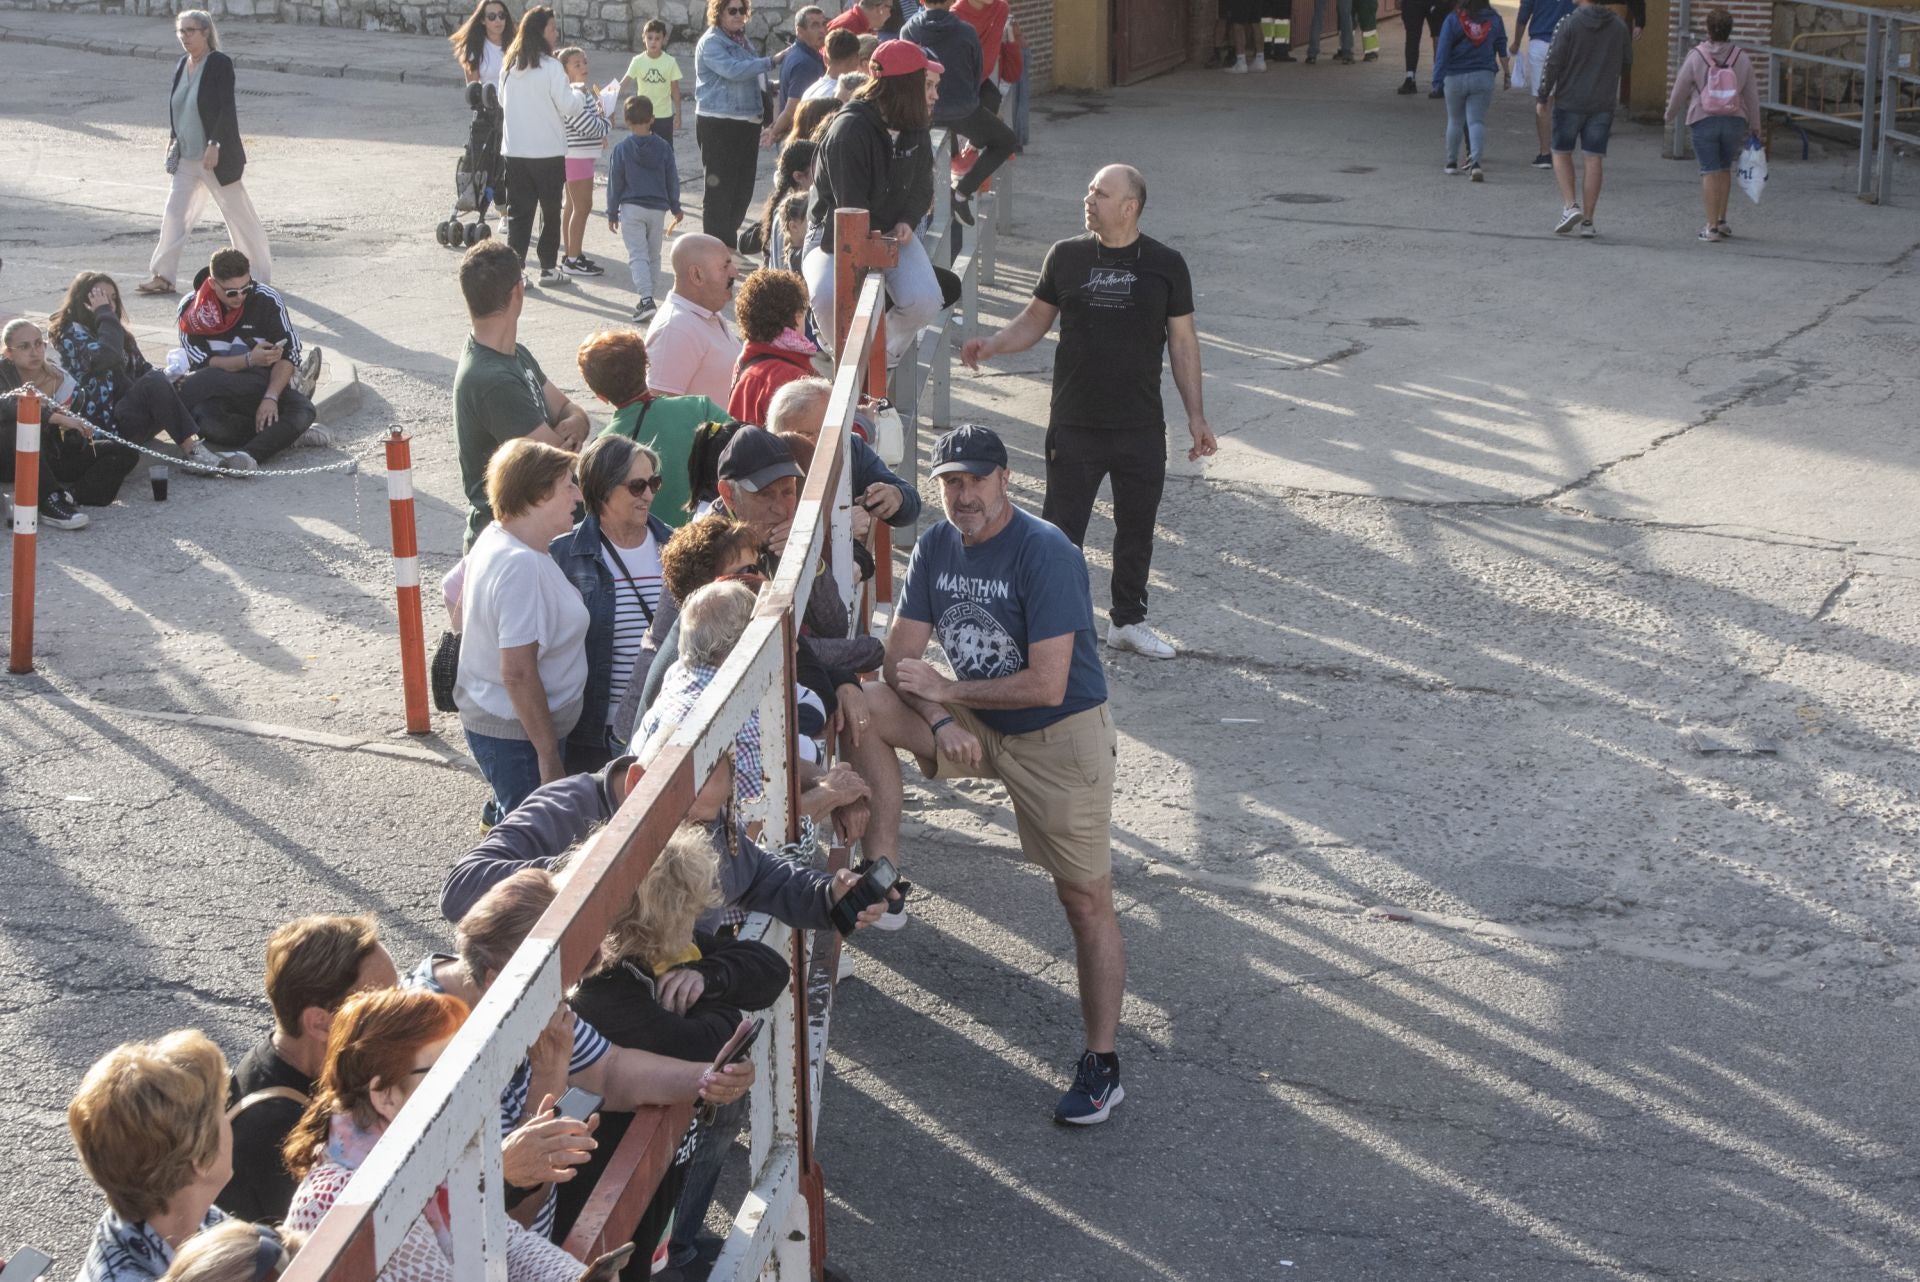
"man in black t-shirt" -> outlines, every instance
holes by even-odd
[[[397,971],[371,917],[309,916],[280,926],[269,940],[266,959],[266,988],[276,1027],[234,1067],[227,1106],[233,1129],[233,1178],[215,1202],[230,1215],[247,1221],[277,1223],[285,1217],[297,1184],[282,1162],[281,1146],[303,1112],[324,1058],[333,1015],[352,993],[397,985]]]
[[[1145,625],[1153,535],[1166,472],[1165,417],[1160,393],[1162,350],[1170,353],[1174,380],[1188,417],[1191,462],[1215,454],[1216,444],[1203,409],[1200,356],[1190,276],[1182,255],[1138,231],[1146,194],[1143,177],[1129,165],[1110,165],[1095,173],[1083,205],[1087,235],[1055,243],[1049,251],[1030,302],[1014,322],[995,336],[970,340],[962,347],[962,360],[976,371],[982,358],[1027,350],[1047,334],[1057,316],[1061,321],[1045,447],[1047,486],[1043,515],[1081,546],[1102,479],[1111,478],[1115,515],[1108,647],[1162,659],[1174,657],[1175,648]]]

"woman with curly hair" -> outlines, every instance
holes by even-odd
[[[815,373],[812,362],[819,349],[805,334],[809,303],[805,279],[792,271],[763,269],[749,276],[736,295],[736,315],[745,345],[734,369],[728,413],[741,422],[765,425],[772,397],[784,384]]]

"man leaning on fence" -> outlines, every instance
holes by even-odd
[[[1125,985],[1125,949],[1113,903],[1110,834],[1117,740],[1098,651],[1084,557],[1059,529],[1016,508],[1009,497],[1008,457],[1002,441],[985,427],[963,426],[941,437],[932,448],[930,475],[940,483],[947,520],[927,528],[914,548],[886,649],[885,678],[914,717],[904,742],[929,778],[988,777],[1001,779],[1010,793],[1022,852],[1051,875],[1074,936],[1086,1042],[1072,1087],[1055,1106],[1056,1121],[1083,1125],[1103,1122],[1123,1097],[1115,1041]],[[935,635],[955,672],[950,679],[921,657]]]

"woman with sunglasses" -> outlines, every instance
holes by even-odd
[[[498,85],[505,67],[505,52],[516,36],[517,24],[512,12],[502,0],[482,0],[466,20],[448,37],[467,82]]]
[[[625,748],[612,731],[613,714],[623,704],[646,638],[660,611],[662,584],[660,552],[674,533],[650,508],[662,484],[660,459],[654,450],[621,436],[605,433],[592,442],[578,459],[578,482],[587,513],[573,529],[553,540],[549,551],[586,603],[590,621],[586,636],[587,674],[583,711],[565,745],[565,767],[568,775],[598,770]]]
[[[273,262],[264,229],[241,181],[247,158],[238,130],[234,62],[218,49],[218,38],[212,17],[205,9],[186,9],[176,16],[176,34],[184,52],[174,72],[170,101],[170,141],[165,165],[172,176],[159,241],[150,260],[150,278],[136,288],[140,294],[173,294],[179,258],[210,194],[219,207],[233,245],[248,257],[256,280],[270,282]]]
[[[707,0],[708,27],[695,47],[696,137],[707,174],[702,230],[735,250],[739,227],[750,205],[755,182],[762,127],[766,114],[762,88],[775,59],[757,54],[744,31],[752,9],[747,0]]]

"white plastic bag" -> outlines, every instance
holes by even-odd
[[[1736,164],[1735,179],[1743,193],[1754,203],[1759,203],[1767,179],[1768,167],[1765,150],[1758,138],[1752,138]]]
[[[1529,84],[1529,70],[1526,46],[1523,40],[1519,48],[1515,50],[1511,62],[1511,72],[1509,86],[1513,89],[1525,91]]]

